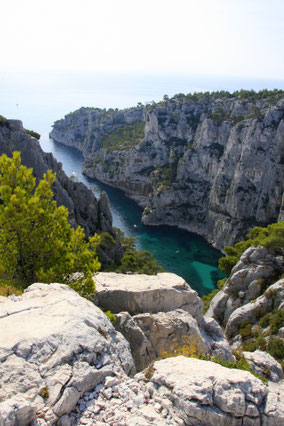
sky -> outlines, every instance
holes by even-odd
[[[0,34],[1,40],[0,73],[25,70],[47,70],[80,72],[150,74],[176,74],[197,73],[201,74],[284,79],[284,23],[284,0],[88,0],[10,0],[1,3],[1,15]]]

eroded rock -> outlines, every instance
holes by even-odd
[[[125,337],[129,342],[137,370],[140,371],[150,364],[150,362],[158,358],[172,354],[178,350],[183,350],[189,354],[201,353],[220,357],[231,361],[235,359],[223,332],[221,328],[213,319],[209,319],[200,324],[187,312],[180,309],[167,312],[160,312],[156,314],[143,313],[131,317],[128,313],[124,312],[116,315],[117,320],[116,327]]]
[[[1,383],[0,400],[1,425],[28,424],[38,416],[53,423],[73,409],[80,398],[85,392],[102,383],[107,376],[112,376],[116,370],[126,374],[134,372],[134,366],[128,343],[121,334],[115,330],[107,317],[94,304],[82,298],[68,286],[60,284],[32,284],[17,301],[8,300],[0,305],[0,379]]]
[[[151,381],[158,387],[164,387],[170,390],[169,399],[173,404],[178,415],[184,420],[185,424],[194,425],[242,425],[259,424],[276,425],[284,424],[284,400],[283,387],[267,386],[248,372],[235,369],[229,369],[213,363],[192,358],[177,357],[155,362]]]

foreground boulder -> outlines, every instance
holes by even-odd
[[[202,425],[211,426],[220,425],[284,425],[284,391],[283,386],[277,386],[272,383],[269,388],[248,372],[235,369],[229,369],[213,363],[192,358],[176,357],[154,363],[152,381],[156,387],[168,392],[168,396],[176,411],[187,425]]]
[[[203,320],[203,304],[196,291],[192,290],[188,284],[184,280],[184,279],[173,273],[160,273],[156,275],[136,274],[129,274],[131,275],[112,273],[105,273],[101,272],[95,275],[97,294],[99,305],[106,309],[110,310],[114,313],[125,311],[132,315],[148,312],[154,313],[171,311],[175,309],[182,309],[190,314],[199,322]]]
[[[189,425],[208,426],[252,426],[280,426],[284,424],[284,387],[271,382],[267,387],[258,379],[248,372],[234,369],[229,369],[208,361],[203,361],[193,358],[177,357],[155,362],[153,366],[149,367],[142,373],[137,374],[134,378],[115,377],[106,379],[104,386],[98,386],[95,392],[87,392],[70,415],[65,417],[66,424],[78,424],[102,426],[106,425],[141,426]]]
[[[26,425],[36,418],[42,418],[52,423],[70,412],[84,393],[104,382],[105,378],[119,372],[124,375],[134,372],[134,366],[128,343],[121,334],[116,331],[106,316],[93,304],[80,296],[66,285],[58,284],[32,284],[22,296],[0,303],[0,420],[0,425]]]

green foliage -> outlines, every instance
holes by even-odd
[[[211,302],[214,297],[224,286],[227,280],[227,278],[222,278],[224,279],[218,280],[217,285],[218,289],[215,289],[211,291],[208,295],[203,295],[201,298],[201,299],[203,303],[203,313],[205,314],[209,308]]]
[[[104,232],[100,234],[100,243],[99,247],[104,250],[104,251],[109,250],[114,246],[115,246],[116,242],[112,235],[111,234],[107,232]]]
[[[7,297],[13,294],[16,295],[20,295],[22,294],[22,290],[8,283],[8,285],[5,281],[1,281],[0,284],[0,296]]]
[[[282,327],[284,327],[284,310],[282,309],[275,309],[275,310],[265,315],[260,319],[259,324],[262,328],[270,327],[269,328],[269,333],[272,334],[277,334],[278,330]]]
[[[12,160],[3,154],[0,158],[0,275],[3,279],[19,288],[24,288],[33,283],[39,281],[48,283],[53,282],[59,282],[68,284],[82,295],[88,298],[95,294],[94,283],[91,275],[98,270],[100,265],[96,257],[96,249],[101,239],[96,235],[86,242],[83,229],[79,227],[75,230],[68,224],[68,211],[64,206],[57,207],[56,202],[52,200],[53,196],[51,187],[55,180],[55,175],[49,170],[35,188],[35,179],[32,174],[32,170],[21,165],[20,152],[14,152]]]
[[[114,325],[116,321],[116,318],[114,314],[109,310],[105,311],[104,310],[105,315],[109,318],[112,324]]]
[[[245,338],[252,335],[252,324],[251,324],[246,321],[245,321],[240,324],[240,330],[239,332],[242,337]]]
[[[41,135],[38,133],[32,130],[25,129],[25,132],[29,135],[33,137],[38,140],[39,140]]]
[[[238,369],[250,372],[252,374],[259,379],[264,383],[267,383],[267,379],[256,373],[240,352],[236,353],[235,351],[234,355],[236,356],[236,361],[228,361],[222,358],[216,357],[211,357],[210,360],[214,362],[227,368],[234,369]]]
[[[47,386],[45,386],[42,390],[40,394],[40,396],[44,399],[48,399],[49,397],[49,391]]]
[[[223,358],[216,356],[211,356],[204,353],[201,349],[199,340],[193,337],[185,336],[184,335],[181,343],[176,342],[174,339],[170,345],[169,350],[163,350],[160,352],[160,356],[162,359],[166,358],[179,356],[183,356],[191,358],[195,358],[216,363],[224,367],[232,369],[238,369],[250,372],[252,374],[258,378],[264,383],[267,383],[267,379],[254,372],[254,371],[248,362],[246,361],[241,352],[235,352],[236,361],[228,361]]]
[[[220,280],[218,280],[217,285],[218,289],[221,290],[223,289],[226,283],[227,279],[226,277]]]
[[[135,237],[125,237],[124,232],[122,231],[118,228],[114,227],[118,241],[120,242],[122,246],[125,250],[129,249],[131,250],[135,250],[136,242],[136,241]]]
[[[259,119],[263,118],[262,112],[261,112],[260,108],[254,105],[251,108],[250,112],[251,112],[250,118],[255,118]]]
[[[214,123],[219,125],[224,121],[229,118],[228,116],[223,109],[224,108],[219,107],[218,106],[214,112],[211,117]]]
[[[164,272],[163,268],[160,267],[152,254],[148,251],[138,251],[131,249],[127,249],[122,258],[119,265],[116,269],[116,272],[124,273],[129,272],[134,272],[142,274],[155,275],[159,272]]]
[[[6,119],[4,116],[0,115],[0,127],[3,127],[5,124],[7,120]]]
[[[137,251],[135,247],[136,241],[134,237],[125,237],[123,232],[119,228],[114,228],[116,232],[117,237],[125,251],[123,256],[120,261],[119,264],[114,267],[107,269],[109,270],[113,270],[121,273],[132,272],[151,275],[155,275],[159,272],[164,272],[164,269],[160,267],[152,254],[148,251]]]
[[[219,291],[219,289],[215,289],[212,291],[207,295],[203,295],[201,298],[201,299],[203,303],[203,313],[205,314],[209,308],[211,302],[214,297]]]
[[[278,337],[274,336],[271,336],[268,343],[267,350],[270,354],[271,355],[277,359],[282,360],[283,362],[284,352],[284,344],[283,340]]]
[[[174,182],[176,173],[174,165],[173,165],[166,167],[162,168],[158,168],[151,172],[151,181],[152,185],[156,187],[156,189],[161,191],[162,190],[167,187],[170,187],[173,182]]]
[[[228,275],[229,275],[233,267],[239,260],[244,251],[251,246],[263,246],[267,248],[272,254],[277,255],[283,255],[284,251],[284,222],[277,222],[279,223],[272,224],[265,227],[255,227],[249,232],[247,236],[247,240],[237,243],[233,246],[229,246],[225,247],[226,257],[222,257],[219,261],[219,268]]]
[[[274,309],[273,311],[264,315],[262,310],[262,316],[258,315],[257,316],[259,320],[257,326],[254,326],[247,321],[241,323],[239,332],[242,338],[242,349],[245,351],[254,351],[258,349],[269,353],[280,361],[283,361],[284,351],[284,344],[283,340],[276,336],[275,336],[280,328],[284,326],[284,313],[283,309]]]
[[[122,150],[130,148],[136,146],[144,137],[144,122],[137,122],[132,124],[126,125],[118,128],[114,131],[105,136],[102,142],[102,148],[104,148],[108,151],[118,150]]]

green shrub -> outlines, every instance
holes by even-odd
[[[242,337],[242,338],[246,338],[252,336],[252,324],[247,322],[248,321],[245,321],[240,324],[240,330],[239,332]]]
[[[277,334],[278,330],[282,327],[284,327],[284,310],[282,309],[275,309],[275,310],[265,315],[260,319],[259,324],[261,327],[265,328],[269,326],[270,330],[269,329],[270,334]]]
[[[33,137],[38,140],[39,140],[41,135],[38,133],[32,130],[25,129],[25,132],[29,135]]]
[[[234,246],[228,246],[224,249],[227,256],[219,259],[219,268],[228,275],[229,275],[232,269],[239,260],[244,251],[251,246],[263,246],[267,248],[272,254],[277,255],[283,255],[284,251],[284,222],[279,222],[274,224],[268,225],[266,228],[258,227],[253,228],[247,235],[247,240],[236,243]]]
[[[273,336],[272,335],[269,339],[267,347],[267,350],[270,354],[271,355],[277,359],[283,360],[284,354],[284,344],[283,340],[277,337]]]
[[[137,123],[122,126],[111,132],[106,136],[103,139],[101,147],[106,149],[108,151],[118,150],[122,150],[130,148],[136,146],[144,137],[144,122],[135,122]]]
[[[131,249],[127,249],[124,254],[120,262],[115,271],[120,273],[133,272],[142,274],[155,275],[159,272],[164,272],[164,269],[160,267],[152,254],[148,251],[138,251]]]
[[[75,231],[68,222],[68,210],[62,206],[58,207],[53,199],[53,194],[51,187],[55,180],[55,175],[49,170],[35,188],[36,179],[32,176],[32,170],[22,165],[19,152],[14,152],[12,159],[3,154],[0,159],[0,276],[4,281],[22,289],[35,282],[57,282],[66,283],[85,297],[93,297],[95,290],[92,275],[99,269],[100,265],[96,257],[96,248],[99,243],[100,239],[97,235],[86,241],[83,229],[79,226]]]
[[[219,291],[219,289],[215,289],[212,291],[207,295],[203,295],[201,298],[201,299],[203,303],[203,313],[205,314],[209,308],[211,302],[214,297]]]

